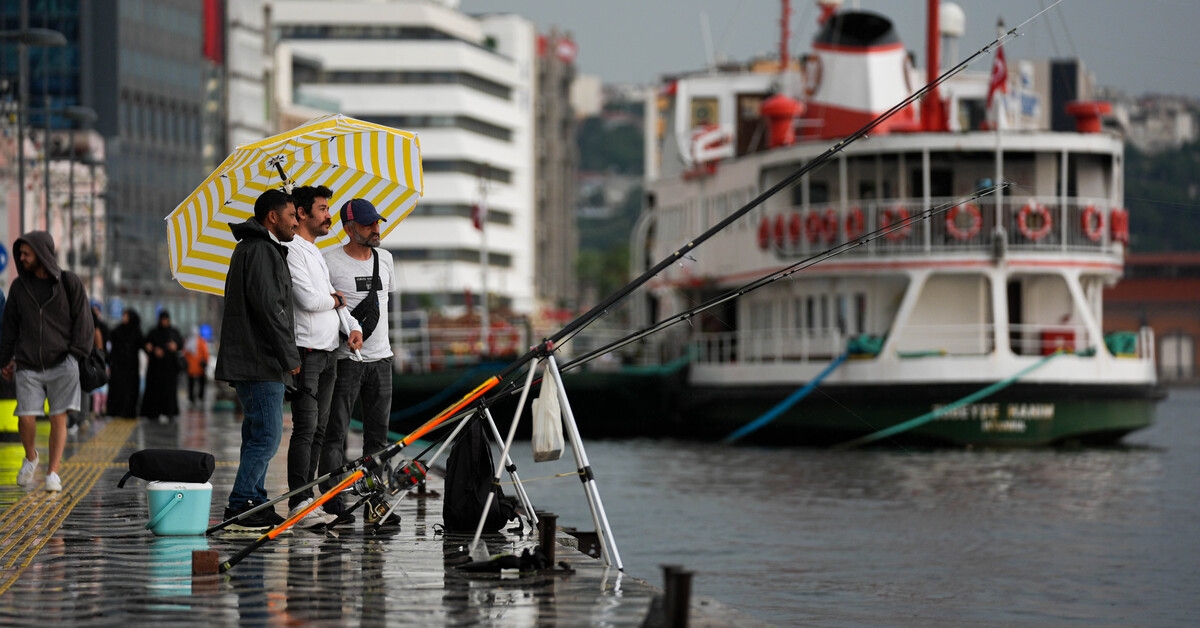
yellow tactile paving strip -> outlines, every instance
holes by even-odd
[[[18,579],[41,549],[55,533],[81,499],[89,492],[106,469],[110,468],[137,426],[134,421],[109,421],[103,429],[87,442],[69,459],[63,462],[60,475],[65,489],[60,493],[49,493],[39,488],[29,491],[24,497],[0,514],[0,575],[0,595],[6,592]]]

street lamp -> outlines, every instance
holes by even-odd
[[[73,230],[75,214],[75,194],[74,177],[76,156],[75,151],[75,125],[88,129],[96,122],[98,116],[94,110],[88,107],[80,106],[67,106],[61,111],[64,117],[74,123],[68,133],[68,159],[69,169],[68,182],[69,192],[67,230],[68,248],[68,260],[71,266],[71,270],[75,271],[74,237]],[[93,161],[89,146],[89,150],[85,158]]]
[[[19,232],[23,235],[25,219],[25,187],[24,158],[25,128],[28,104],[28,55],[27,50],[28,46],[49,47],[63,47],[67,45],[67,39],[61,32],[44,28],[27,28],[28,17],[27,10],[22,2],[21,22],[22,28],[14,31],[0,31],[0,41],[16,41],[18,49],[18,121],[18,169],[19,197]]]

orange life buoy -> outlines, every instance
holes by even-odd
[[[845,229],[846,237],[848,241],[856,239],[864,233],[865,229],[865,220],[863,212],[859,207],[853,207],[848,212],[845,219]]]
[[[837,213],[831,208],[825,211],[823,215],[823,232],[826,244],[831,244],[837,240],[839,228],[839,219]]]
[[[1036,242],[1047,236],[1050,232],[1053,226],[1052,216],[1046,206],[1035,201],[1031,201],[1023,206],[1018,214],[1018,228],[1021,234],[1028,239]]]
[[[793,246],[799,243],[802,235],[803,227],[803,222],[799,211],[790,213],[788,224],[788,235],[789,243]]]
[[[1120,208],[1115,208],[1111,210],[1110,223],[1110,227],[1113,242],[1129,243],[1129,220],[1128,211]]]
[[[978,235],[982,228],[982,216],[978,206],[972,203],[953,206],[946,215],[946,229],[951,236],[960,241],[968,240]],[[965,225],[959,223],[963,220],[967,221]]]
[[[912,225],[907,223],[909,217],[909,213],[906,207],[900,206],[884,209],[881,215],[880,228],[886,230],[893,225],[900,224],[901,226],[895,229],[888,231],[885,235],[886,239],[894,242],[902,240],[908,237],[912,230]]]
[[[1104,226],[1104,221],[1103,214],[1098,211],[1094,205],[1087,205],[1081,213],[1081,226],[1084,233],[1091,242],[1099,242],[1103,234]]]
[[[815,210],[809,212],[805,220],[805,225],[806,237],[809,243],[816,243],[821,235],[822,227],[822,221],[820,216]]]
[[[761,249],[766,250],[770,249],[771,235],[771,221],[769,217],[764,217],[760,223],[757,235],[758,244]]]

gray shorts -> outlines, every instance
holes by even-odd
[[[18,416],[42,416],[45,410],[45,402],[49,400],[49,414],[53,416],[71,411],[80,411],[80,388],[78,363],[73,356],[69,355],[62,363],[45,371],[17,368],[15,374],[17,407],[14,413]]]

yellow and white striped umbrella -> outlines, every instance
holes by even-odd
[[[423,190],[420,148],[416,134],[335,114],[318,117],[293,130],[252,143],[241,145],[192,193],[166,218],[171,267],[174,277],[186,288],[223,296],[226,273],[236,243],[228,224],[248,221],[253,215],[254,202],[265,190],[283,187],[283,172],[295,186],[323,185],[332,189],[331,210],[335,212],[341,201],[359,197],[371,201],[385,220],[381,236],[385,236],[411,212]],[[344,242],[344,226],[335,215],[331,233],[316,242],[322,248]]]

